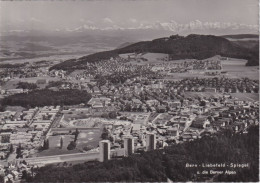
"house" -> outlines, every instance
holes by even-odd
[[[181,137],[182,141],[184,141],[184,142],[193,140],[192,134],[188,133],[186,133],[181,136],[182,138]]]
[[[88,102],[88,106],[89,105],[93,108],[102,108],[108,104],[109,104],[111,100],[110,98],[105,98],[105,97],[103,98],[90,98],[92,99]]]
[[[159,101],[154,99],[150,100],[148,100],[147,99],[146,104],[150,106],[157,105],[159,104]]]
[[[172,102],[168,101],[166,102],[169,107],[172,108],[180,108],[181,106],[181,102],[180,101],[176,101]]]
[[[132,127],[132,133],[139,133],[141,129],[141,124],[133,124]]]
[[[132,102],[137,105],[139,105],[143,103],[138,99],[132,99]]]
[[[209,126],[210,124],[209,119],[208,121],[207,117],[199,117],[195,118],[192,122],[191,127],[198,128],[205,128]]]
[[[167,130],[166,130],[168,135],[171,136],[179,136],[179,125],[175,125],[172,127],[167,128]]]
[[[107,93],[108,92],[108,88],[105,86],[101,86],[100,88],[103,93]]]
[[[38,79],[36,82],[36,84],[42,85],[47,83],[46,79]]]
[[[96,94],[101,94],[101,92],[97,86],[94,86],[93,89],[93,93]]]
[[[232,124],[232,128],[237,132],[237,131],[241,131],[245,126],[245,124],[241,122],[236,122]]]

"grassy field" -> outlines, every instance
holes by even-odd
[[[241,100],[254,101],[259,101],[259,94],[257,93],[232,93],[231,96],[235,97]]]
[[[235,97],[239,99],[239,100],[250,101],[259,101],[259,94],[257,93],[231,93],[230,95],[233,97]],[[197,97],[207,97],[205,98],[212,97],[222,97],[222,94],[220,93],[204,92],[185,92],[184,95],[186,97],[194,98]]]
[[[240,78],[247,77],[251,79],[255,79],[258,80],[259,78],[259,66],[245,66],[246,62],[247,62],[246,60],[238,59],[233,59],[226,61],[222,61],[222,65],[223,69],[222,70],[227,72],[226,76],[230,78]]]
[[[5,110],[7,111],[11,111],[20,112],[25,110],[25,108],[20,106],[7,106]]]
[[[87,146],[91,148],[95,148],[97,147],[100,140],[101,140],[100,136],[101,137],[102,130],[98,131],[94,131],[92,132],[91,130],[87,130],[81,131],[80,129],[80,133],[78,137],[77,144],[77,148],[82,149]]]
[[[252,79],[259,80],[259,66],[245,66],[245,65],[247,62],[247,60],[239,59],[229,58],[229,60],[223,60],[221,61],[222,65],[222,70],[220,71],[227,72],[219,75],[214,76],[210,76],[206,75],[203,73],[192,73],[188,72],[182,73],[170,73],[164,78],[166,79],[179,80],[187,78],[195,78],[193,77],[202,78],[220,77],[235,78],[243,78],[248,77],[246,78]],[[181,61],[183,62],[184,60],[174,60],[176,61],[171,61],[171,63],[180,63]],[[208,60],[214,60],[218,59],[218,57],[213,57]],[[188,59],[185,61],[193,61]]]
[[[19,78],[11,79],[5,83],[2,87],[2,89],[12,89],[16,88],[18,83],[21,82],[36,83],[37,81],[37,80],[41,79],[45,79],[47,82],[52,81],[57,81],[61,80],[58,78],[47,76],[40,76],[42,77],[37,77],[23,78]],[[48,83],[44,84],[38,84],[36,85],[40,88],[44,88]]]

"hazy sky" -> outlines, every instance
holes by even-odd
[[[258,0],[104,0],[64,1],[15,1],[11,2],[5,1],[0,1],[0,23],[1,29],[7,29],[42,28],[51,30],[65,28],[75,28],[84,24],[102,27],[106,27],[116,25],[123,27],[133,27],[138,26],[141,24],[146,24],[158,22],[167,22],[174,21],[185,24],[191,21],[198,20],[204,22],[225,22],[249,24],[258,24]]]

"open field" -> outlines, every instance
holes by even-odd
[[[247,77],[250,79],[259,79],[259,66],[245,66],[245,65],[247,61],[246,60],[238,59],[230,59],[227,61],[222,61],[222,67],[223,67],[222,71],[226,71],[227,72],[226,76],[230,78],[238,78]]]
[[[25,108],[20,106],[7,106],[6,109],[6,111],[11,111],[20,112],[24,110],[25,110]]]
[[[61,79],[57,78],[56,78],[48,76],[40,76],[42,77],[37,77],[23,78],[19,78],[11,79],[3,84],[2,89],[12,89],[16,88],[18,83],[21,82],[36,83],[38,79],[39,80],[45,79],[47,81],[45,82],[54,81],[58,81]],[[37,84],[39,88],[44,88],[48,83],[44,84]]]
[[[231,93],[230,95],[233,97],[235,97],[239,99],[239,100],[252,101],[259,101],[259,94],[257,93]],[[197,97],[207,97],[205,98],[212,97],[220,97],[224,96],[220,93],[216,92],[217,93],[207,92],[185,92],[184,95],[186,97],[194,98]]]
[[[81,162],[97,160],[99,157],[99,153],[97,152],[93,152],[89,153],[79,153],[67,154],[51,155],[41,156],[43,157],[25,158],[24,160],[29,163],[32,164],[40,164],[38,165],[47,164],[57,164],[67,162],[71,163],[72,162]]]
[[[101,137],[102,130],[100,129],[99,131],[83,130],[85,131],[81,130],[80,131],[79,129],[80,133],[78,137],[77,144],[77,148],[82,149],[87,146],[90,148],[95,148],[97,147],[100,140],[101,140],[100,136]]]
[[[259,94],[257,93],[231,93],[231,96],[234,97],[235,97],[241,100],[254,101],[259,101]]]
[[[181,73],[169,73],[167,77],[164,78],[166,79],[175,80],[179,80],[187,78],[195,77],[200,78],[222,77],[233,78],[243,78],[248,77],[246,78],[252,79],[259,80],[259,66],[245,66],[245,65],[247,62],[247,60],[239,59],[229,58],[229,60],[223,60],[221,61],[222,65],[222,69],[221,72],[226,72],[219,75],[213,76],[211,76],[205,75],[203,72],[207,72],[206,71],[202,71],[202,73],[193,73],[189,72]],[[171,61],[171,63],[180,63],[181,61],[183,62],[184,60],[175,60],[176,61]],[[218,59],[217,57],[213,57],[208,60]],[[186,60],[184,61],[193,61],[191,60]]]

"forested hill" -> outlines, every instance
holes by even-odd
[[[132,44],[128,46],[114,50],[96,53],[86,56],[82,57],[77,60],[69,60],[56,65],[50,68],[51,70],[55,69],[70,70],[84,69],[84,68],[88,62],[95,62],[113,57],[117,57],[119,54],[136,52],[139,53],[151,52],[152,53],[163,53],[170,54],[171,59],[205,59],[216,55],[220,55],[226,57],[230,57],[242,59],[247,59],[248,61],[247,65],[250,66],[255,65],[259,65],[259,54],[258,49],[251,49],[243,47],[237,44],[233,43],[225,38],[216,36],[208,35],[196,35],[192,34],[185,37],[181,36],[175,35],[165,38],[161,38],[150,41],[144,41]]]

